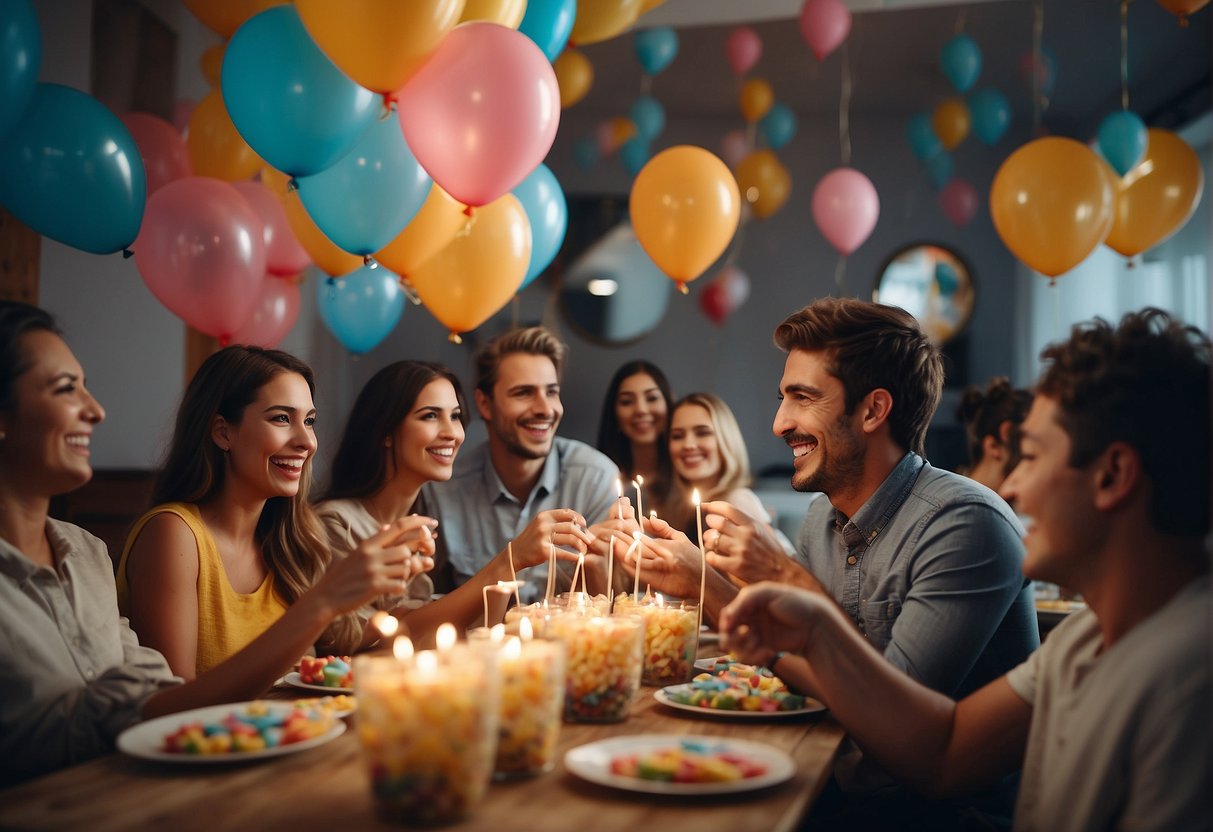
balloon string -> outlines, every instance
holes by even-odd
[[[846,262],[846,255],[841,253],[836,264],[835,277],[835,283],[836,295],[839,297],[844,297]]]
[[[1042,106],[1041,74],[1044,70],[1043,46],[1042,42],[1043,34],[1044,17],[1043,0],[1035,0],[1033,12],[1032,71],[1033,129],[1033,135],[1039,134],[1041,128]]]
[[[1128,9],[1130,0],[1121,0],[1120,6],[1121,18],[1120,32],[1121,36],[1121,55],[1120,68],[1122,89],[1121,94],[1122,110],[1128,111],[1129,107],[1128,74]]]
[[[734,237],[732,246],[725,260],[725,266],[732,265],[736,260],[741,250],[744,240],[747,223],[739,223],[738,229]]]
[[[845,40],[842,45],[842,74],[839,116],[839,132],[841,156],[843,166],[849,166],[851,158],[851,147],[849,125],[849,114],[852,89],[852,80],[848,45]]]

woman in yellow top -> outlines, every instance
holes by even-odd
[[[286,669],[331,626],[375,597],[399,591],[413,575],[432,566],[432,542],[419,530],[425,518],[406,518],[386,526],[331,567],[324,533],[307,500],[315,442],[314,378],[308,365],[281,351],[233,345],[214,354],[203,363],[186,390],[167,457],[154,492],[155,507],[133,528],[118,567],[119,604],[143,643],[162,652],[176,674],[189,680],[240,653]]]

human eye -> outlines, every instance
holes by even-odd
[[[270,416],[270,420],[272,423],[283,424],[289,424],[290,420],[288,415],[284,413],[277,413]]]
[[[314,415],[310,415],[304,419],[305,426],[310,427],[314,427],[317,421],[317,417]]]

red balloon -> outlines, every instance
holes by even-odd
[[[743,76],[753,68],[762,56],[763,44],[761,37],[751,26],[738,26],[731,30],[726,39],[725,46],[725,52],[726,58],[734,74],[739,77]]]
[[[973,185],[961,179],[954,178],[939,192],[939,200],[942,211],[957,228],[963,228],[975,217],[980,201],[978,194]]]
[[[733,265],[725,265],[699,295],[699,305],[704,314],[719,326],[747,300],[750,292],[750,280],[744,271]]]
[[[295,278],[287,279],[268,279],[263,282],[263,288],[251,315],[242,327],[232,335],[232,342],[270,348],[276,347],[289,332],[298,318],[300,303],[300,290]]]
[[[266,268],[269,275],[277,277],[293,276],[304,270],[312,262],[310,256],[295,236],[287,218],[284,205],[268,187],[260,182],[247,180],[231,183],[244,196],[260,217],[264,225],[264,236],[266,248]]]
[[[192,171],[187,146],[181,134],[175,127],[159,117],[141,112],[132,112],[121,116],[121,120],[133,137],[143,160],[147,176],[147,192],[149,196],[167,183],[190,176]]]

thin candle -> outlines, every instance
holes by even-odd
[[[406,636],[398,636],[393,643],[393,653],[396,659],[403,661],[411,659],[414,654],[414,647],[412,641]]]
[[[507,553],[511,576],[511,581],[517,581],[517,576],[514,564],[512,549],[512,540],[507,542]]]
[[[698,610],[697,625],[702,628],[702,619],[706,585],[706,554],[703,544],[702,512],[700,495],[697,488],[692,491],[692,500],[695,506],[697,534],[697,541],[701,556],[701,592]]]
[[[642,488],[644,481],[643,475],[637,475],[633,481],[633,485],[636,491],[636,517],[643,533],[643,516],[644,518],[642,499]]]
[[[571,598],[576,591],[576,586],[578,575],[582,573],[584,562],[584,554],[580,554],[570,583],[570,596]],[[584,589],[584,576],[582,576],[583,584],[583,591]]]
[[[608,611],[612,608],[613,600],[613,567],[614,553],[615,535],[612,530],[609,540],[608,562],[607,581],[607,596],[608,600],[607,607]]]
[[[489,621],[489,605],[488,594],[492,586],[487,584],[482,587],[483,607],[483,626],[490,627],[491,625]]]
[[[435,641],[438,652],[442,652],[450,650],[454,645],[458,638],[458,632],[453,624],[446,622],[439,626],[436,632]]]
[[[504,589],[507,593],[512,591],[515,597],[516,605],[521,607],[521,602],[519,592],[519,588],[522,582],[521,582],[516,579],[509,581],[497,581],[497,587]]]
[[[376,629],[384,639],[396,635],[400,628],[400,622],[396,617],[385,611],[379,610],[374,613],[369,621],[370,625]]]
[[[545,600],[550,599],[554,599],[554,586],[556,563],[554,544],[552,537],[550,536],[548,541],[549,551],[548,573],[547,578],[545,596]]]
[[[639,599],[640,571],[640,559],[639,555],[640,541],[642,536],[640,531],[633,531],[633,542],[625,554],[625,560],[630,560],[633,552],[635,551],[636,555],[633,596],[633,602],[638,603]]]

